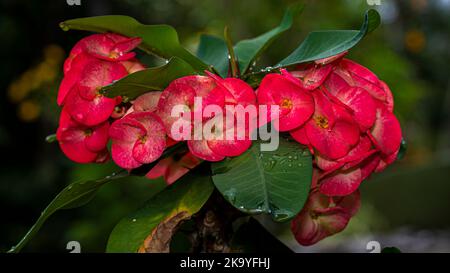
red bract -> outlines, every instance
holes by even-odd
[[[257,123],[257,116],[251,117],[245,115],[245,107],[250,106],[256,106],[256,97],[252,88],[242,80],[234,78],[229,78],[223,79],[208,72],[208,75],[213,78],[218,86],[222,87],[224,98],[225,108],[223,112],[222,122],[223,126],[222,128],[215,128],[215,135],[219,135],[219,138],[210,140],[207,143],[210,149],[216,154],[223,156],[238,156],[247,150],[251,145],[250,134],[254,128],[252,128],[250,119],[253,119],[255,127]],[[238,122],[237,117],[242,113],[241,117],[245,117],[245,121]],[[227,106],[233,106],[233,111],[228,111]],[[233,119],[226,120],[227,115],[232,116]],[[230,139],[226,138],[227,136],[232,138]]]
[[[315,167],[319,169],[320,177],[318,184],[318,188],[321,193],[330,196],[344,196],[356,191],[362,181],[370,176],[372,172],[382,170],[389,164],[395,161],[399,149],[402,136],[400,125],[393,113],[393,97],[389,87],[368,69],[352,61],[345,59],[340,55],[323,60],[319,60],[314,63],[297,67],[297,69],[303,68],[303,70],[291,72],[300,79],[304,87],[311,90],[314,98],[315,110],[312,118],[303,125],[290,131],[291,136],[300,143],[307,146],[313,151],[315,158]]]
[[[210,117],[203,115],[203,111],[208,106],[214,105],[220,109],[222,113],[226,112],[226,105],[235,106],[239,105],[243,107],[251,105],[255,105],[256,98],[251,87],[242,80],[229,78],[223,79],[207,72],[208,76],[189,76],[180,78],[172,82],[163,92],[159,100],[156,113],[160,116],[163,121],[168,135],[172,138],[178,140],[184,140],[173,134],[172,130],[174,123],[179,121],[180,117],[171,115],[174,107],[176,106],[184,108],[185,115],[183,117],[188,125],[190,139],[188,139],[188,146],[192,154],[202,159],[210,161],[219,161],[228,156],[236,156],[242,154],[250,145],[248,121],[241,128],[234,122],[226,124],[224,115],[217,115],[218,113]],[[215,127],[213,136],[207,137],[202,134],[201,139],[195,138],[193,130],[196,125],[203,134],[203,126],[208,122],[217,121],[222,118],[222,126]],[[194,104],[196,98],[201,98],[202,104],[195,109]],[[237,135],[238,132],[244,132],[244,138],[240,139]],[[224,139],[227,132],[230,131],[231,139]],[[199,117],[196,115],[200,113],[200,120],[194,120]],[[236,114],[231,112],[234,118]],[[214,136],[221,136],[216,138]]]
[[[313,190],[310,194],[307,202],[301,212],[295,217],[291,223],[291,229],[296,239],[301,245],[308,246],[312,245],[325,238],[341,231],[346,227],[351,217],[359,210],[360,204],[360,196],[358,191],[357,191],[350,195],[343,197],[328,197],[315,190]]]
[[[158,103],[162,93],[161,91],[152,91],[154,92],[149,92],[142,95],[136,98],[133,103],[132,110],[132,111],[141,112],[155,112],[158,108]]]
[[[100,88],[128,74],[122,64],[97,60],[91,62],[84,68],[79,81],[70,91],[65,100],[65,108],[72,117],[80,123],[90,126],[98,124],[105,121],[110,117],[114,110],[114,107],[121,101],[116,98],[107,98],[100,93]]]
[[[102,162],[108,159],[108,153],[106,149],[106,145],[108,141],[108,137],[109,123],[105,122],[95,126],[90,127],[80,124],[73,120],[67,112],[63,110],[60,117],[59,126],[57,130],[57,139],[61,148],[61,149],[68,158],[78,163]]]
[[[136,37],[134,38],[130,38],[112,33],[108,33],[104,34],[94,34],[81,39],[74,47],[71,51],[69,57],[65,62],[64,67],[64,72],[70,70],[72,63],[71,61],[81,53],[86,53],[96,58],[111,61],[123,61],[128,60],[134,57],[135,53],[130,51],[137,47],[141,43],[141,38]]]
[[[146,174],[146,177],[150,179],[155,179],[161,177],[163,177],[166,183],[170,185],[201,163],[201,160],[194,156],[189,152],[180,156],[178,155],[162,159]]]
[[[371,130],[371,134],[375,140],[375,144],[380,151],[385,155],[390,155],[398,151],[400,146],[402,137],[401,128],[399,123],[394,114],[390,112],[384,108],[378,108],[376,114],[376,120],[374,125]]]
[[[163,91],[160,97],[156,113],[160,116],[166,129],[167,133],[171,138],[176,139],[177,137],[172,135],[172,125],[180,118],[172,116],[172,111],[175,106],[183,106],[185,110],[184,112],[191,113],[185,118],[192,120],[193,115],[192,113],[198,109],[194,109],[194,102],[196,97],[201,98],[204,105],[210,102],[222,107],[224,102],[224,95],[220,92],[215,92],[211,94],[216,87],[214,80],[209,77],[203,76],[186,76],[172,81],[168,87]]]
[[[297,84],[293,81],[293,77],[286,72],[283,73],[286,75],[274,74],[269,74],[265,76],[261,83],[257,92],[257,100],[260,105],[267,105],[268,113],[273,105],[279,106],[279,131],[288,131],[296,128],[302,125],[310,118],[314,111],[314,100],[307,90],[303,89],[297,80]],[[270,116],[268,120],[272,120]]]
[[[353,121],[336,114],[333,104],[324,96],[322,92],[318,91],[314,93],[315,109],[314,113],[311,119],[306,123],[305,128],[307,137],[312,146],[322,154],[331,159],[337,159],[346,155],[350,150],[359,140],[359,131],[357,125]]]
[[[164,128],[159,117],[149,112],[142,112],[138,113],[132,113],[120,119],[113,122],[109,131],[109,134],[112,140],[111,152],[114,162],[121,167],[125,169],[131,169],[136,168],[144,164],[150,163],[158,159],[162,154],[166,146],[166,136]]]

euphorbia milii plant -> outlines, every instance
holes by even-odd
[[[265,48],[292,25],[292,19],[301,9],[295,4],[287,12],[280,28],[233,46],[226,31],[225,40],[219,37],[203,37],[196,56],[180,45],[173,29],[165,25],[145,25],[124,16],[106,16],[76,19],[61,23],[63,30],[78,29],[103,32],[87,36],[74,45],[64,64],[64,74],[55,103],[62,107],[56,138],[64,154],[75,163],[103,163],[111,159],[118,169],[115,175],[99,180],[75,183],[58,196],[39,221],[43,221],[58,208],[76,207],[87,202],[100,186],[117,177],[140,176],[149,184],[165,181],[167,188],[156,194],[142,210],[121,221],[110,235],[107,250],[114,252],[170,252],[170,241],[180,238],[174,234],[187,231],[179,228],[188,219],[194,220],[189,236],[195,249],[205,252],[237,251],[231,239],[236,225],[244,225],[243,216],[261,214],[276,222],[291,221],[291,229],[300,245],[309,246],[343,230],[357,212],[361,202],[359,189],[374,172],[380,172],[396,160],[402,143],[402,131],[394,110],[394,97],[388,85],[367,68],[348,58],[351,48],[379,24],[379,14],[373,10],[367,11],[361,31],[343,30],[310,33],[317,39],[306,39],[292,54],[270,67],[258,71],[254,65]],[[166,65],[147,68],[139,59],[140,54],[150,53],[166,59]],[[269,141],[276,144],[270,149],[261,149]],[[13,251],[18,251],[29,238],[27,236]],[[261,134],[262,130],[269,131],[276,134]]]

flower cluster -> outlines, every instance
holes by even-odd
[[[293,222],[292,229],[301,244],[309,245],[343,229],[359,205],[359,196],[357,190],[362,181],[369,177],[371,173],[381,171],[396,160],[402,137],[400,125],[393,113],[393,96],[387,85],[368,69],[352,61],[343,58],[344,54],[296,67],[294,71],[269,75],[263,79],[258,92],[258,101],[268,104],[278,104],[280,108],[280,131],[289,131],[290,135],[298,142],[309,147],[314,157],[314,179],[310,196],[306,206]],[[300,227],[297,223],[309,223]]]
[[[102,162],[108,160],[109,154],[106,148],[109,138],[110,121],[121,116],[121,97],[108,98],[99,93],[102,87],[133,72],[144,69],[143,65],[135,58],[135,53],[131,52],[140,42],[141,38],[129,38],[115,34],[108,33],[91,35],[81,40],[74,46],[64,64],[64,76],[58,92],[57,102],[62,108],[57,136],[61,148],[65,155],[72,160],[79,163]]]
[[[141,38],[128,38],[113,33],[89,35],[75,45],[64,65],[64,77],[59,90],[57,101],[62,108],[57,137],[61,148],[68,158],[79,163],[104,162],[111,156],[114,162],[123,169],[131,170],[160,159],[165,149],[181,141],[186,141],[187,148],[158,161],[147,174],[148,178],[164,177],[167,183],[171,184],[204,160],[213,162],[240,155],[250,147],[254,130],[271,120],[276,130],[291,135],[297,142],[308,147],[313,156],[314,171],[310,194],[307,203],[294,220],[291,227],[298,241],[304,245],[309,245],[344,229],[351,217],[357,212],[360,202],[358,186],[374,172],[380,172],[396,160],[402,137],[400,125],[393,113],[393,98],[388,86],[368,69],[345,58],[345,53],[298,66],[290,71],[283,69],[278,73],[267,74],[262,80],[256,92],[243,80],[235,78],[222,78],[207,71],[202,75],[185,76],[174,80],[164,90],[148,92],[129,102],[123,102],[121,97],[109,98],[101,94],[101,88],[131,73],[144,69],[132,50],[141,42]],[[247,109],[264,106],[267,111],[239,122],[234,109]],[[266,121],[250,122],[258,116],[267,116]],[[225,120],[219,113],[231,114],[232,118]],[[201,135],[209,127],[210,136],[206,137]],[[111,139],[110,153],[106,146]],[[176,108],[181,116],[173,115]],[[196,130],[197,126],[201,128],[199,137]]]

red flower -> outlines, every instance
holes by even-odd
[[[113,112],[116,105],[121,102],[119,98],[108,98],[99,93],[100,88],[127,75],[127,71],[120,63],[116,63],[99,60],[88,62],[84,68],[77,83],[72,88],[66,98],[64,107],[71,116],[80,123],[90,126],[104,122],[110,117]]]
[[[141,42],[141,38],[129,38],[116,34],[109,33],[105,34],[97,34],[91,35],[82,39],[74,46],[64,64],[64,77],[61,83],[58,94],[57,103],[60,105],[64,104],[65,98],[74,85],[82,79],[81,73],[90,62],[98,60],[103,60],[111,62],[120,62],[126,69],[130,73],[143,69],[143,66],[135,58],[134,60],[135,53],[130,51],[136,47]]]
[[[309,92],[301,87],[299,81],[294,78],[285,70],[282,75],[278,74],[269,74],[264,77],[257,92],[257,100],[260,105],[267,105],[269,114],[272,105],[276,105],[279,106],[279,131],[288,131],[296,128],[302,125],[310,118],[314,111],[314,101]],[[270,116],[268,120],[272,120]]]
[[[357,124],[352,119],[348,119],[345,115],[339,113],[340,109],[334,105],[325,97],[321,91],[317,91],[313,93],[315,104],[315,110],[313,116],[305,125],[306,135],[311,145],[323,155],[331,159],[337,159],[346,155],[354,145],[356,145],[359,139],[359,132]],[[294,130],[293,137],[297,135]]]
[[[57,130],[57,139],[64,154],[70,159],[78,163],[103,162],[108,159],[109,155],[106,149],[106,145],[108,141],[108,137],[109,123],[105,122],[91,127],[80,124],[73,120],[67,112],[63,110],[60,117],[59,126]]]
[[[290,131],[291,136],[300,143],[306,145],[313,151],[315,159],[315,167],[319,169],[320,177],[318,183],[318,187],[321,193],[330,196],[344,196],[355,192],[362,181],[369,177],[371,173],[381,171],[388,165],[395,161],[399,149],[402,136],[400,125],[393,113],[393,97],[389,87],[368,69],[347,59],[342,59],[342,55],[316,61],[315,63],[301,66],[304,70],[291,72],[300,79],[303,86],[311,90],[315,101],[315,110],[313,116],[305,124]]]
[[[114,162],[119,166],[125,169],[131,169],[136,168],[144,164],[150,163],[158,159],[162,154],[166,146],[166,136],[165,131],[160,119],[155,114],[148,112],[141,112],[139,113],[132,113],[120,119],[113,122],[109,130],[109,134],[112,140],[111,152]]]
[[[343,197],[330,197],[323,195],[315,189],[310,194],[307,202],[302,210],[291,222],[291,229],[296,239],[301,245],[308,246],[312,245],[325,238],[341,231],[346,227],[351,217],[356,214],[360,206],[360,196],[358,191],[357,191],[350,195]]]
[[[154,92],[149,92],[142,95],[136,98],[133,103],[132,110],[132,111],[139,112],[155,112],[158,108],[158,103],[162,93],[161,91],[152,91]]]
[[[215,115],[208,117],[203,115],[203,111],[207,106],[212,105],[219,107],[223,114],[228,113],[225,106],[230,105],[234,106],[239,105],[245,107],[249,105],[255,105],[256,99],[255,95],[251,87],[242,80],[230,78],[223,79],[207,72],[208,76],[189,76],[180,78],[172,82],[162,93],[158,103],[158,107],[156,114],[160,116],[165,126],[167,134],[174,139],[179,139],[177,136],[173,135],[172,130],[174,123],[178,121],[180,117],[173,117],[171,114],[174,106],[185,106],[185,112],[190,113],[185,118],[189,128],[189,138],[187,142],[189,149],[193,155],[199,158],[210,161],[219,161],[223,159],[227,156],[236,156],[241,154],[248,149],[251,144],[248,123],[241,125],[234,123],[228,123],[221,120],[223,126],[215,127],[214,132],[214,136],[220,136],[220,138],[209,137],[203,136],[203,126],[209,121],[217,121],[219,125],[219,119],[225,119],[224,115]],[[200,139],[195,138],[193,133],[195,124],[201,124],[200,129],[202,134]],[[202,98],[202,105],[196,110],[194,106],[195,98]],[[223,139],[229,130],[233,130],[234,136],[230,139]],[[200,120],[196,120],[198,111],[202,111]],[[244,138],[240,139],[237,134],[244,131]],[[234,118],[236,113],[231,113]]]
[[[166,182],[166,183],[170,185],[201,163],[201,160],[194,156],[189,152],[181,156],[174,156],[162,159],[146,174],[146,177],[150,179],[155,179],[162,176]]]

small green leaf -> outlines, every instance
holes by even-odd
[[[237,56],[239,63],[240,71],[244,74],[248,69],[253,62],[257,58],[261,55],[263,51],[267,49],[273,41],[274,41],[282,34],[291,28],[295,18],[303,9],[304,5],[300,3],[297,3],[288,8],[285,13],[283,18],[280,23],[277,27],[257,37],[251,39],[243,40],[239,42],[235,45],[234,50]]]
[[[45,139],[47,143],[51,143],[57,141],[56,134],[52,134],[47,136],[46,137]]]
[[[165,89],[169,83],[178,78],[189,75],[195,74],[195,70],[187,63],[181,59],[174,57],[169,60],[169,62],[161,67],[149,68],[133,73],[109,85],[103,87],[101,91],[105,96],[110,97],[123,96],[129,99],[133,99],[147,92],[154,91],[160,91]]]
[[[178,225],[180,221],[188,219],[192,215],[199,211],[212,193],[214,188],[210,177],[190,172],[175,183],[149,200],[142,208],[121,220],[116,226],[109,237],[107,248],[107,252],[136,252],[139,250],[144,251],[150,248],[156,249],[160,251],[165,250],[170,243],[170,239],[174,231],[174,227]],[[164,244],[164,246],[152,246],[154,236],[158,236],[161,240],[154,240]]]
[[[215,70],[219,73],[220,76],[225,77],[227,76],[228,68],[228,53],[227,46],[224,40],[218,37],[210,35],[203,34],[200,38],[200,43],[197,52],[197,56],[204,62],[209,65],[213,66]]]
[[[98,189],[102,186],[114,180],[120,179],[129,176],[125,170],[107,177],[101,179],[87,181],[75,182],[69,185],[61,191],[45,209],[35,223],[18,244],[9,250],[10,253],[15,253],[20,251],[39,230],[47,219],[57,211],[63,209],[67,209],[76,208],[84,205],[90,201],[95,195]]]
[[[362,40],[364,36],[378,27],[380,23],[380,14],[375,10],[371,9],[366,12],[365,15],[363,24],[360,30],[342,30],[320,31],[311,32],[300,45],[296,50],[278,64],[277,67],[284,67],[300,63],[302,63],[324,58],[339,54],[350,49]]]
[[[178,57],[188,63],[198,71],[202,71],[209,68],[207,65],[180,45],[178,35],[176,31],[173,27],[166,25],[143,25],[132,17],[120,15],[107,15],[103,16],[90,17],[68,20],[60,23],[60,27],[66,31],[70,29],[93,31],[94,32],[112,32],[124,35],[130,37],[138,37],[142,38],[142,42],[139,47],[146,52],[167,59],[174,57]]]
[[[229,202],[238,209],[244,212],[252,214],[265,213],[270,213],[274,221],[285,221],[294,217],[303,207],[308,195],[312,178],[312,159],[308,150],[304,147],[295,142],[280,137],[279,147],[276,151],[270,152],[261,152],[259,143],[255,142],[249,150],[240,156],[224,161],[212,164],[213,180],[216,187]]]

